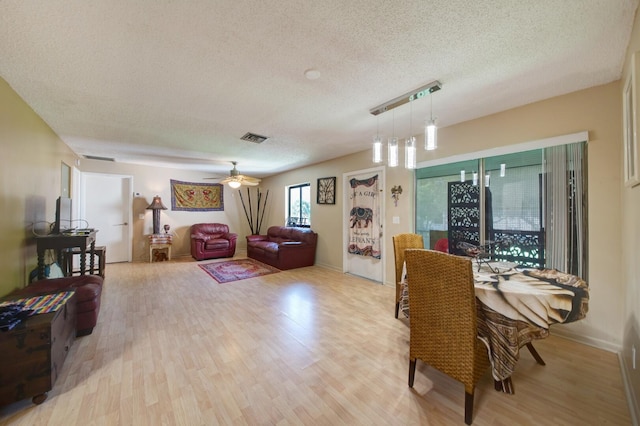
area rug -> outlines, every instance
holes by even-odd
[[[201,268],[219,283],[226,283],[275,273],[281,270],[252,259],[248,258],[246,259],[240,259],[218,262],[197,265]]]

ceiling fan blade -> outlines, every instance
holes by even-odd
[[[258,183],[262,180],[261,179],[248,176],[244,175],[238,175],[239,178],[244,181]]]
[[[206,179],[217,179],[219,184],[226,184],[230,182],[237,182],[242,185],[249,186],[256,186],[260,184],[261,179],[243,175],[239,173],[236,167],[237,162],[232,162],[233,168],[230,172],[228,176],[224,177],[217,177],[203,178]]]

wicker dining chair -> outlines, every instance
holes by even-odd
[[[465,424],[472,424],[474,390],[477,383],[489,366],[489,361],[486,347],[478,338],[476,303],[472,265],[471,260],[435,251],[410,249],[405,252],[409,293],[410,325],[410,342],[409,387],[413,387],[417,359],[421,359],[425,363],[464,384],[465,390]]]
[[[396,285],[395,306],[395,318],[398,318],[400,302],[402,291],[401,285],[403,268],[405,260],[404,251],[409,248],[416,249],[420,249],[424,248],[424,244],[422,235],[410,233],[405,233],[392,236],[394,250],[395,266],[395,281]]]

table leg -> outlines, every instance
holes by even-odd
[[[37,261],[38,279],[44,279],[45,277],[44,253],[44,251],[42,250],[38,250],[37,255]]]
[[[81,246],[80,257],[80,273],[81,275],[85,275],[86,271],[86,247],[82,248]]]
[[[531,354],[534,358],[538,364],[542,365],[546,365],[544,361],[538,353],[536,349],[533,346],[530,342],[526,344],[526,345]]]
[[[93,275],[94,273],[94,264],[95,244],[95,240],[91,242],[90,247],[90,274]]]

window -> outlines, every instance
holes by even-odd
[[[466,244],[482,246],[493,259],[514,262],[524,266],[554,268],[586,278],[586,176],[584,172],[586,143],[580,142],[445,164],[418,169],[416,173],[416,231],[424,236],[425,247],[434,248],[438,240],[445,240],[450,253],[464,254]]]
[[[287,213],[286,226],[301,227],[310,227],[311,194],[310,183],[306,183],[287,187],[288,195],[287,199],[288,203]]]

